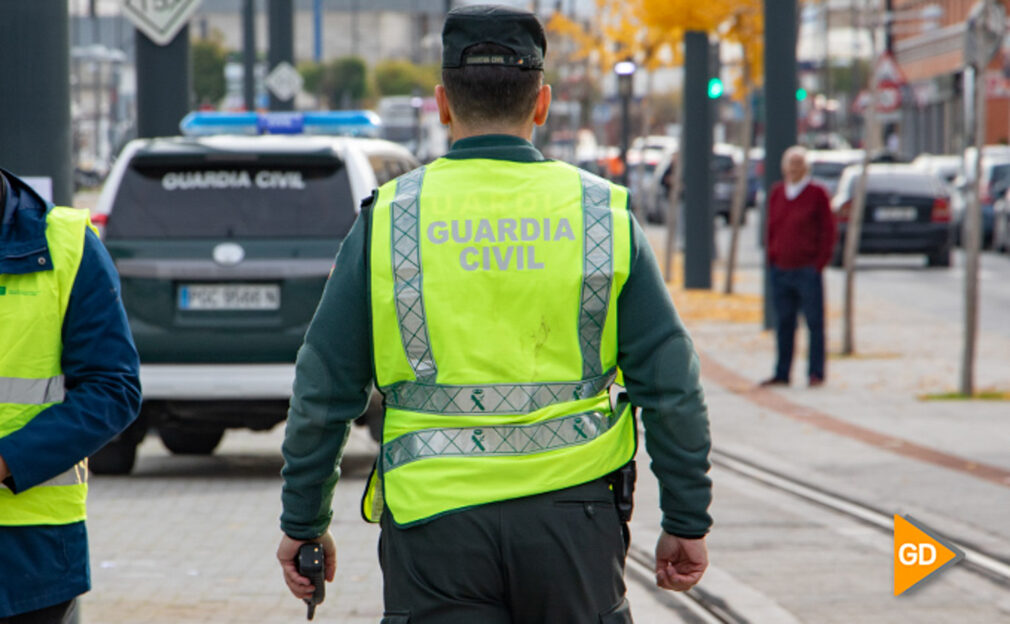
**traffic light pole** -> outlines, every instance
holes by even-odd
[[[189,27],[187,23],[168,45],[162,46],[155,43],[139,30],[135,31],[137,96],[137,120],[138,138],[179,135],[179,122],[189,112],[191,85]]]
[[[710,65],[710,48],[707,32],[689,31],[684,36],[685,58],[685,108],[683,138],[681,152],[683,177],[685,190],[684,231],[684,287],[695,289],[710,289],[712,285],[711,266],[714,251],[711,170],[712,146],[712,106],[708,97],[708,88]]]
[[[292,0],[269,0],[268,9],[269,39],[268,65],[271,72],[281,63],[286,62],[293,65],[294,57],[293,32],[293,5]],[[294,110],[294,98],[287,100],[282,100],[270,93],[270,110],[289,111]]]
[[[69,10],[67,0],[34,0],[30,2],[0,2],[0,20],[4,33],[4,82],[9,87],[0,90],[0,166],[20,176],[48,178],[52,188],[52,199],[56,204],[71,205],[73,197],[69,62]]]
[[[797,0],[779,0],[764,3],[765,31],[764,64],[765,68],[778,68],[765,74],[765,145],[764,178],[765,200],[761,208],[760,225],[762,232],[766,231],[767,210],[768,200],[773,185],[781,180],[781,158],[786,149],[797,142],[797,114],[796,93],[797,89],[796,48]],[[764,327],[769,330],[776,323],[770,281],[770,266],[764,253]]]

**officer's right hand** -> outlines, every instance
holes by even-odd
[[[689,539],[677,537],[664,531],[659,538],[656,549],[656,562],[655,569],[657,586],[666,589],[677,591],[686,591],[699,582],[708,565],[707,550],[704,537],[697,539]]]
[[[314,588],[309,579],[297,573],[296,560],[298,551],[302,544],[309,542],[318,542],[323,546],[325,557],[325,578],[327,582],[332,582],[335,577],[337,554],[335,543],[331,534],[327,532],[314,540],[296,540],[283,533],[277,552],[278,560],[282,568],[285,582],[295,598],[308,599],[312,597]]]

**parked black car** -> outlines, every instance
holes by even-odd
[[[949,266],[953,234],[949,200],[942,182],[933,174],[913,165],[874,163],[868,167],[866,203],[859,245],[859,253],[884,254],[926,254],[928,266]],[[839,235],[832,260],[832,266],[841,266],[851,204],[862,165],[850,165],[842,174],[832,204],[838,224]]]

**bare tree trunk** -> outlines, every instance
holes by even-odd
[[[975,105],[975,146],[976,154],[973,187],[965,219],[963,235],[965,254],[965,299],[964,338],[960,385],[960,393],[968,397],[974,394],[974,366],[977,338],[979,286],[978,279],[980,246],[982,241],[981,222],[980,187],[982,167],[982,153],[985,140],[986,121],[985,116],[985,89],[984,66],[976,66],[974,73]]]
[[[860,174],[855,191],[851,200],[846,237],[844,244],[844,262],[845,280],[843,302],[843,335],[842,354],[851,355],[855,352],[854,335],[854,287],[855,265],[861,234],[861,230],[865,208],[867,176],[871,152],[876,146],[878,130],[876,120],[876,111],[878,96],[875,73],[871,68],[870,79],[870,96],[865,118],[864,135],[864,151]],[[876,14],[870,17],[871,60],[877,58],[875,28]]]
[[[732,294],[734,273],[737,260],[737,253],[740,225],[744,214],[749,164],[749,156],[752,144],[753,124],[753,113],[751,101],[750,64],[744,54],[743,65],[744,113],[743,124],[743,157],[740,170],[736,181],[730,214],[731,236],[727,258],[724,294]]]
[[[679,209],[682,181],[682,165],[683,145],[681,141],[678,147],[678,151],[674,158],[672,165],[667,214],[667,226],[665,252],[664,273],[665,278],[668,282],[673,280],[673,258],[675,253],[679,213]]]

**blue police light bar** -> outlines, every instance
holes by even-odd
[[[180,130],[184,136],[205,136],[222,134],[255,135],[259,134],[258,125],[258,113],[252,112],[226,113],[206,112],[191,112],[184,117],[180,123]]]
[[[364,110],[347,111],[299,112],[270,112],[266,113],[248,112],[192,112],[186,115],[180,123],[180,130],[184,136],[207,136],[224,134],[253,136],[264,134],[302,134],[376,137],[381,131],[381,120],[375,112]]]

